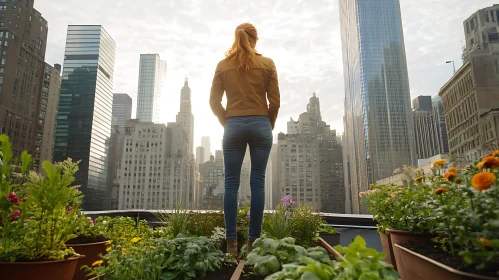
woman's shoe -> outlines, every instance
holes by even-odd
[[[237,258],[238,256],[238,251],[237,240],[227,240],[227,253],[231,254],[234,258]]]
[[[253,249],[253,244],[255,240],[251,239],[249,239],[247,243],[247,248],[246,246],[247,252],[247,256]]]

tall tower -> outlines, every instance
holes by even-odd
[[[340,17],[345,83],[345,134],[346,156],[350,161],[349,173],[353,213],[367,213],[367,208],[360,204],[359,193],[368,189],[371,183],[391,175],[394,170],[404,165],[416,165],[415,147],[410,102],[410,94],[403,32],[399,0],[340,0]]]
[[[47,40],[48,24],[39,11],[34,8],[34,1],[20,0],[22,1],[0,1],[0,8],[2,12],[0,20],[0,46],[1,50],[0,55],[0,132],[8,135],[12,144],[14,157],[20,156],[22,151],[27,151],[32,154],[36,165],[40,159],[40,148],[44,131],[44,122],[47,109],[48,98],[42,92],[45,65],[44,61]]]
[[[163,81],[166,76],[167,63],[163,60],[161,60],[159,54],[141,54],[140,57],[139,73],[138,88],[137,113],[137,119],[142,122],[158,122],[159,114],[159,103],[161,94],[161,90],[163,85]]]
[[[176,119],[177,124],[178,124],[184,128],[187,134],[188,148],[188,156],[195,154],[193,150],[194,128],[194,117],[192,113],[191,104],[191,90],[188,84],[188,78],[185,78],[183,88],[181,89],[180,112],[177,114]]]
[[[314,92],[312,97],[309,99],[309,103],[307,105],[307,111],[310,115],[311,118],[317,121],[322,121],[322,119],[320,109],[320,103],[319,98],[316,97],[316,93]]]
[[[109,140],[111,135],[112,112],[113,92],[112,94],[115,54],[115,42],[101,25],[69,25],[68,30],[58,115],[54,151],[54,161],[63,161],[69,157],[80,162],[75,184],[81,186],[81,190],[85,196],[83,206],[84,210],[103,210],[107,197]]]
[[[210,137],[208,136],[203,136],[201,139],[201,146],[204,147],[204,151],[205,155],[204,157],[205,161],[209,161],[211,154],[211,148]]]

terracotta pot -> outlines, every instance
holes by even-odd
[[[0,262],[0,279],[17,280],[26,280],[30,279],[43,280],[72,280],[76,267],[79,260],[85,257],[81,255],[65,260],[34,262]]]
[[[397,268],[397,272],[401,275],[401,279],[406,280],[405,270],[405,266],[401,257],[401,250],[394,245],[399,244],[407,242],[416,243],[422,243],[431,242],[432,234],[415,234],[409,231],[403,230],[392,229],[388,229],[389,234],[395,260]],[[437,278],[431,278],[434,279],[439,279]]]
[[[85,270],[80,270],[81,266],[86,265],[92,268],[92,263],[101,259],[98,254],[106,255],[106,247],[105,242],[95,242],[97,243],[79,244],[66,244],[66,247],[71,247],[79,254],[87,256],[84,258],[79,260],[77,266],[76,270],[74,274],[73,280],[84,280],[91,279],[91,277],[87,277],[88,272]]]
[[[329,234],[331,233],[320,233],[319,236],[331,246],[333,247],[339,245],[340,243],[340,241],[341,233],[337,232],[339,233]]]
[[[393,251],[393,249],[390,236],[383,232],[379,232],[383,251],[385,254],[385,261],[390,264],[392,264],[395,270],[397,270],[395,258]]]
[[[434,260],[412,251],[402,246],[397,244],[394,248],[399,250],[405,269],[405,276],[401,279],[406,280],[435,279],[442,280],[470,280],[474,279],[493,280],[499,280],[497,277],[481,276],[480,275],[462,272],[438,262]]]

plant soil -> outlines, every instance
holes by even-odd
[[[212,272],[208,272],[206,276],[201,278],[197,278],[200,280],[230,280],[235,271],[237,266],[235,265],[229,265],[225,264],[220,268],[222,269]]]
[[[401,246],[405,247],[415,252],[448,266],[463,272],[481,275],[486,276],[497,277],[498,270],[499,264],[499,260],[496,260],[492,263],[488,265],[489,270],[477,270],[472,266],[466,266],[466,265],[461,256],[457,255],[454,256],[447,253],[438,248],[434,248],[434,244],[430,243],[415,244],[413,243],[402,243]]]
[[[110,240],[106,238],[102,235],[97,235],[96,238],[83,236],[79,236],[73,239],[68,240],[66,243],[67,244],[87,244],[106,241]]]

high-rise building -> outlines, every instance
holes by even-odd
[[[447,134],[442,102],[441,102],[440,97],[436,96],[432,100],[431,96],[419,96],[413,100],[413,112],[412,112],[414,124],[416,145],[416,152],[419,159],[427,159],[440,154],[447,154],[448,152]]]
[[[119,184],[118,175],[120,163],[120,158],[122,150],[122,144],[124,133],[125,132],[121,133],[119,125],[117,125],[117,120],[114,116],[113,119],[109,148],[108,165],[109,166],[108,170],[108,203],[105,208],[107,210],[118,210],[119,194]]]
[[[201,139],[201,145],[204,149],[205,153],[205,156],[204,157],[206,161],[209,161],[211,154],[211,150],[210,137],[208,136],[203,136]]]
[[[270,208],[273,209],[280,203],[281,197],[281,193],[279,185],[279,178],[278,165],[279,167],[278,148],[279,150],[278,144],[273,143],[269,157],[270,161],[270,165],[272,166],[272,177],[271,188],[270,188],[272,193],[271,198],[271,204]]]
[[[47,99],[41,97],[44,78],[45,62],[45,55],[48,27],[47,21],[42,17],[41,13],[34,8],[34,1],[23,0],[19,1],[0,1],[0,8],[2,12],[0,19],[0,133],[8,134],[12,147],[14,156],[20,156],[22,151],[29,151],[37,163],[40,158],[40,149],[44,128],[43,124],[45,117]]]
[[[483,156],[491,151],[499,148],[499,101],[496,96],[499,89],[499,55],[496,51],[499,47],[498,17],[499,13],[499,4],[477,11],[464,21],[464,29],[466,44],[463,54],[463,64],[440,90],[439,95],[443,102],[448,134],[449,153],[465,164],[478,160]]]
[[[212,210],[219,210],[223,209],[224,180],[224,161],[215,161],[215,156],[210,156],[210,160],[200,165],[200,172],[203,182],[204,189],[203,192],[203,209]]]
[[[188,156],[193,155],[194,131],[194,117],[192,113],[191,102],[191,90],[189,87],[187,78],[185,78],[183,87],[181,91],[180,110],[176,117],[176,122],[186,130],[187,136],[188,152]]]
[[[40,158],[39,162],[42,162],[46,160],[52,162],[53,158],[53,150],[55,138],[56,122],[59,99],[61,82],[61,65],[57,64],[53,67],[48,64],[45,64],[45,68],[43,76],[43,84],[39,118],[44,122],[39,124],[43,126],[43,135],[41,143],[37,141],[35,144],[36,150],[40,149]]]
[[[132,119],[132,98],[128,94],[124,93],[114,93],[113,97],[112,116],[117,119],[117,124],[121,133],[124,133],[125,127],[126,122]]]
[[[76,161],[81,161],[76,176],[75,184],[80,185],[81,192],[85,195],[83,205],[84,210],[101,210],[107,203],[108,159],[111,131],[113,92],[113,80],[116,43],[101,25],[69,25],[68,30],[63,73],[56,130],[56,136],[54,150],[54,161],[62,161],[69,157]]]
[[[163,81],[166,76],[167,66],[166,61],[160,59],[159,54],[141,54],[140,57],[137,103],[137,119],[143,122],[159,122],[159,103],[161,95],[161,90],[163,85]]]
[[[197,164],[201,164],[205,162],[206,162],[205,157],[205,151],[204,147],[200,146],[199,145],[196,149],[196,160]]]
[[[351,201],[353,213],[367,213],[367,207],[360,204],[359,193],[368,189],[371,183],[391,175],[394,170],[404,165],[415,165],[416,161],[414,137],[410,103],[410,93],[399,0],[340,0],[340,17],[345,83],[345,147],[346,155],[349,159],[349,175],[350,185],[345,187],[351,188]]]
[[[320,105],[319,100],[314,93],[309,102],[306,112],[301,114],[297,122],[292,121],[294,125],[287,125],[290,130],[287,134],[282,133],[278,134],[278,148],[277,152],[278,162],[278,185],[273,187],[280,187],[280,195],[290,195],[294,200],[311,204],[316,211],[339,213],[345,213],[345,193],[343,175],[343,167],[342,146],[337,142],[336,131],[331,129],[325,122],[321,120]],[[272,197],[273,202],[278,200]]]

